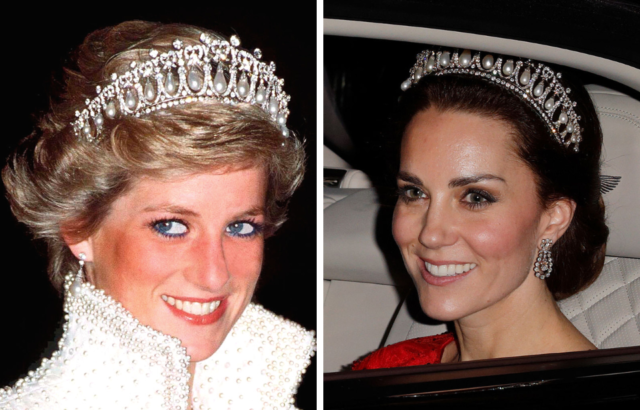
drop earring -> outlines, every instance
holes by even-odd
[[[535,276],[543,280],[549,277],[552,271],[553,267],[553,261],[550,250],[553,243],[552,239],[543,239],[541,243],[537,258],[535,264],[534,268]]]
[[[70,290],[72,295],[77,296],[81,289],[82,284],[84,281],[84,267],[86,259],[86,255],[83,253],[79,253],[79,268],[74,281],[72,285]]]

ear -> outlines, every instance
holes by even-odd
[[[538,241],[547,238],[553,240],[554,243],[566,232],[572,220],[576,208],[576,204],[573,200],[567,199],[561,199],[556,201],[548,208],[543,213],[543,217],[541,220],[541,229]]]
[[[78,260],[80,253],[84,253],[87,262],[93,261],[93,240],[91,236],[87,238],[81,239],[77,237],[79,236],[73,234],[74,231],[70,229],[67,229],[63,226],[61,230],[61,235],[63,239],[71,251]]]
[[[92,249],[93,251],[92,241],[90,237],[88,239],[72,244],[67,243],[68,247],[78,260],[82,252],[85,256],[87,262],[93,262],[93,254]]]
[[[82,252],[85,256],[85,261],[89,263],[85,265],[84,270],[87,279],[90,283],[95,284],[95,280],[94,273],[91,262],[93,262],[93,245],[92,236],[86,239],[79,242],[71,243],[65,235],[63,235],[63,238],[67,244],[67,245],[76,258],[80,260],[80,255]]]

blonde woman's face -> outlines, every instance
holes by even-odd
[[[393,233],[408,269],[418,289],[422,308],[431,317],[441,320],[455,320],[473,315],[518,295],[529,281],[535,287],[543,283],[532,274],[532,263],[543,226],[542,210],[537,197],[534,176],[531,170],[515,157],[510,146],[511,141],[510,128],[500,121],[464,112],[442,112],[430,109],[417,114],[406,129],[401,148],[401,163],[398,181],[400,192],[394,215]]]
[[[92,265],[90,280],[124,306],[143,324],[180,339],[194,363],[207,358],[216,351],[251,300],[261,269],[263,257],[263,233],[266,187],[265,170],[255,167],[231,172],[215,171],[169,180],[142,179],[128,192],[116,201],[97,233],[84,243],[87,248],[87,256]],[[81,243],[71,248],[80,253]]]

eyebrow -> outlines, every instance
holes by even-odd
[[[506,182],[503,178],[490,174],[480,174],[482,175],[477,175],[465,177],[461,177],[453,179],[448,184],[450,188],[460,187],[482,181],[489,180],[495,180],[500,181],[506,184]]]
[[[160,211],[183,215],[191,216],[196,217],[200,217],[200,214],[189,209],[180,206],[170,205],[160,205],[156,206],[148,206],[143,209],[144,212],[156,212]],[[240,219],[242,218],[255,216],[264,215],[264,208],[257,206],[251,208],[244,212],[243,212],[236,217]]]
[[[192,216],[199,217],[199,214],[189,209],[180,206],[172,205],[160,205],[156,206],[148,206],[143,209],[143,212],[154,212],[161,211],[183,215],[187,215]]]
[[[247,217],[257,216],[264,215],[265,211],[263,207],[256,206],[239,215],[238,218]]]
[[[400,171],[397,176],[397,179],[416,185],[423,185],[421,180],[415,175],[405,171]]]
[[[472,176],[460,177],[452,179],[448,184],[449,188],[454,188],[464,186],[486,180],[497,180],[506,183],[504,179],[498,176],[490,174],[481,174]],[[400,180],[413,184],[422,186],[423,184],[419,177],[411,173],[404,171],[399,171],[397,178]]]

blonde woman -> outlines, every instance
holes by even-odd
[[[262,61],[260,53],[243,50],[236,35],[228,39],[197,27],[132,21],[91,33],[78,50],[78,72],[69,71],[60,101],[39,121],[37,130],[16,149],[2,175],[14,215],[47,243],[50,281],[64,293],[66,321],[58,350],[35,371],[0,393],[0,408],[85,408],[164,408],[169,409],[279,406],[294,407],[294,394],[314,350],[313,334],[251,302],[263,263],[264,239],[272,235],[285,220],[286,204],[302,180],[305,162],[301,142],[287,127],[289,99],[271,65]]]

